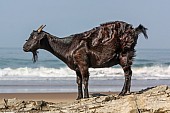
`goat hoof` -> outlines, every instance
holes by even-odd
[[[118,94],[120,95],[118,96],[123,96],[127,93],[124,92],[122,92]]]
[[[77,97],[76,101],[77,100],[79,100],[83,98],[81,97]]]
[[[75,100],[80,100],[82,98],[78,98]]]
[[[90,98],[88,97],[84,97],[84,99]]]
[[[130,95],[132,93],[128,91],[126,92],[122,92],[118,95],[121,96]]]
[[[126,94],[120,93],[119,96],[124,96]]]
[[[129,91],[128,91],[124,94],[129,95],[132,93]]]

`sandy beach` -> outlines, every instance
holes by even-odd
[[[6,93],[0,94],[0,100],[1,98],[0,107],[0,112],[26,112],[31,113],[35,112],[46,113],[79,113],[99,113],[97,112],[104,113],[144,113],[142,112],[149,113],[153,112],[160,113],[169,113],[170,109],[170,88],[166,85],[160,85],[162,86],[150,87],[145,89],[138,92],[134,92],[129,95],[123,96],[118,96],[116,92],[116,94],[112,92],[100,93],[92,93],[90,94],[94,97],[87,98],[87,99],[75,100],[77,95],[76,93],[10,93],[12,94]],[[95,96],[93,95],[97,95],[99,96]]]
[[[37,101],[43,100],[45,101],[57,103],[62,102],[70,102],[75,100],[77,95],[76,93],[1,93],[0,96],[0,100],[7,99],[16,98],[22,100],[39,100]]]
[[[0,93],[0,100],[7,99],[18,98],[16,99],[23,100],[30,100],[41,101],[41,100],[49,102],[58,103],[62,102],[65,103],[69,103],[75,101],[77,97],[77,93],[75,92],[71,92],[73,93]],[[112,92],[104,92],[100,93],[96,92],[97,93],[91,93],[89,94],[96,95],[94,94],[99,95],[105,95],[116,94]]]

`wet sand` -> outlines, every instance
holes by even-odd
[[[76,93],[1,93],[0,96],[1,101],[3,99],[7,99],[16,98],[22,100],[36,100],[34,101],[38,100],[42,100],[50,102],[58,103],[59,102],[70,102],[75,100],[77,95]]]
[[[3,101],[3,99],[9,99],[16,98],[20,100],[32,100],[37,101],[41,100],[49,102],[58,103],[62,102],[65,103],[69,103],[75,101],[77,97],[77,93],[75,92],[71,93],[0,93],[0,100]],[[113,92],[104,92],[102,93],[91,93],[89,94],[96,95],[106,95],[113,94]]]
[[[56,103],[65,102],[67,103],[75,101],[77,97],[77,87],[75,83],[75,81],[67,80],[67,82],[63,80],[64,81],[56,82],[47,82],[47,83],[43,81],[43,83],[35,81],[25,81],[2,81],[1,79],[0,90],[0,101],[3,101],[3,99],[7,99],[16,98],[22,100],[43,100],[48,102],[52,102]],[[90,94],[102,94],[106,95],[113,94],[120,92],[123,86],[123,84],[124,80],[91,80],[91,84],[89,86]],[[152,87],[157,85],[164,84],[170,86],[170,83],[168,79],[166,80],[132,80],[132,84],[131,89],[132,92],[137,91],[139,91],[148,87]],[[63,82],[63,85],[61,85],[61,82]],[[60,92],[60,90],[63,91],[65,92]],[[47,92],[49,91],[51,91],[53,92]],[[54,92],[52,91],[56,91],[57,92]],[[22,84],[25,83],[24,85]],[[46,84],[49,83],[51,84]],[[43,90],[40,89],[42,88]]]
[[[0,93],[64,93],[62,92],[67,93],[77,92],[77,86],[76,81],[71,79],[67,80],[68,79],[64,80],[65,79],[59,80],[52,79],[50,80],[0,80]],[[89,92],[120,92],[123,86],[124,80],[125,79],[106,79],[100,80],[91,78],[89,81]],[[132,79],[132,82],[131,91],[138,91],[146,88],[164,84],[170,86],[170,84],[169,79],[149,80],[138,80]]]

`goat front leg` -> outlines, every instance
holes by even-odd
[[[82,83],[84,91],[84,98],[89,98],[88,86],[89,74],[88,67],[84,65],[80,65],[79,68],[80,68],[80,72],[82,76]]]
[[[82,98],[83,98],[82,85],[82,77],[80,72],[78,71],[76,71],[77,76],[77,80],[78,90],[78,95],[77,100],[81,99]]]
[[[84,94],[84,98],[89,98],[88,85],[89,76],[85,76],[84,78],[83,76],[83,84]]]
[[[88,87],[89,74],[88,67],[89,69],[88,62],[88,58],[86,54],[85,55],[86,51],[86,48],[82,48],[78,50],[77,51],[74,55],[74,59],[77,65],[81,75],[82,79],[82,83],[84,91],[84,98],[89,98]]]

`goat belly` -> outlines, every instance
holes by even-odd
[[[118,58],[116,53],[111,56],[106,56],[104,57],[99,55],[93,54],[91,56],[89,60],[90,60],[90,67],[95,68],[112,67],[111,66],[119,64],[118,63]]]

